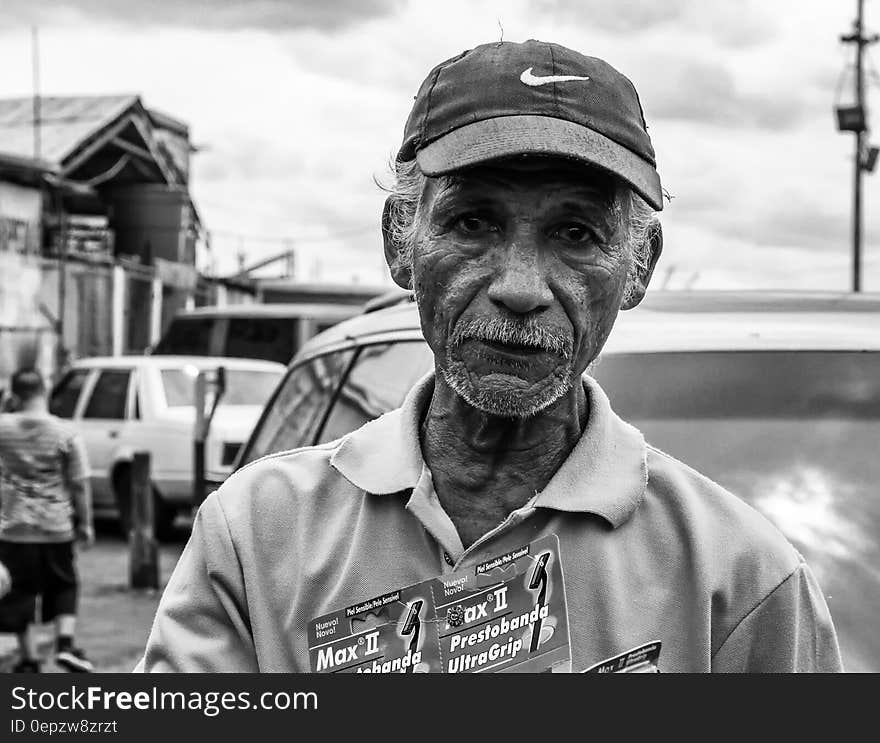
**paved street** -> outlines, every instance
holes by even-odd
[[[77,644],[83,648],[94,663],[98,672],[128,672],[133,668],[142,653],[160,595],[160,591],[134,591],[129,588],[130,554],[128,544],[109,527],[100,530],[94,547],[79,552],[78,565],[82,588],[77,636]],[[166,582],[183,547],[187,536],[185,530],[181,530],[173,543],[160,545],[160,580],[163,586]],[[0,634],[0,671],[7,671],[17,657],[17,643],[14,635]],[[42,632],[43,656],[51,659],[52,626],[45,625]],[[58,672],[63,671],[50,661],[44,664],[44,672]]]

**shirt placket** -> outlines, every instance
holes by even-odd
[[[502,522],[478,539],[460,554],[453,567],[457,570],[466,559],[484,550],[488,543],[517,527],[535,511],[534,504],[537,494],[517,510],[511,512]]]
[[[421,523],[437,542],[443,563],[441,567],[444,575],[458,570],[466,559],[483,550],[488,543],[519,525],[535,511],[534,502],[537,495],[520,508],[512,512],[499,524],[465,549],[455,526],[440,503],[433,486],[432,478],[427,466],[423,466],[419,480],[411,495],[406,507]]]
[[[432,478],[427,466],[423,465],[419,479],[406,505],[406,509],[417,518],[425,529],[437,542],[443,574],[452,572],[457,562],[455,555],[461,556],[464,550],[460,537],[452,521],[441,505],[434,489]]]

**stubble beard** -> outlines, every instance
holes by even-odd
[[[440,370],[448,386],[470,405],[487,414],[504,418],[523,419],[533,417],[560,399],[572,388],[573,380],[572,364],[573,342],[567,333],[543,326],[533,320],[515,320],[503,318],[467,320],[457,325],[447,345],[444,364]],[[541,349],[558,357],[559,361],[550,374],[541,381],[519,388],[512,384],[492,384],[473,374],[457,353],[467,340],[491,341],[529,346]]]

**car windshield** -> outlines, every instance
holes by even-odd
[[[339,350],[297,364],[290,372],[266,410],[239,462],[240,466],[270,453],[330,441],[348,433],[369,421],[399,406],[414,383],[431,368],[433,356],[424,342],[392,342]]]
[[[649,443],[676,457],[750,503],[781,530],[804,556],[825,592],[838,631],[847,670],[880,671],[880,636],[876,631],[876,613],[880,608],[880,500],[877,496],[880,466],[880,352],[791,352],[661,353],[607,355],[592,370],[619,415],[640,429]]]
[[[262,406],[270,396],[281,375],[281,372],[234,369],[226,367],[226,390],[220,402],[221,406],[244,405]],[[181,369],[162,369],[161,374],[165,394],[166,404],[170,407],[185,407],[194,405],[195,381],[198,371],[195,366]]]

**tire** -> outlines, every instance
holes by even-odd
[[[130,489],[130,468],[126,465],[121,465],[114,471],[113,484],[116,504],[119,515],[119,526],[124,538],[128,540],[132,525],[132,503]],[[173,525],[177,514],[177,508],[169,504],[163,499],[158,491],[153,486],[153,533],[158,542],[166,542],[172,539],[174,535]]]

